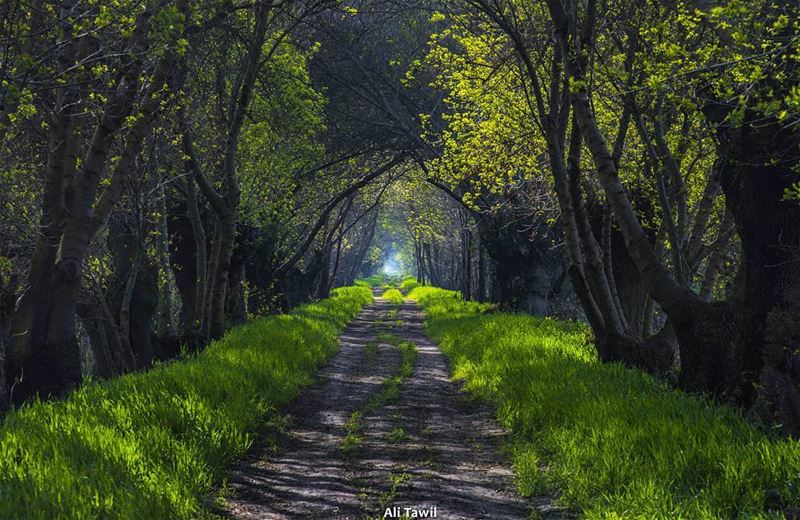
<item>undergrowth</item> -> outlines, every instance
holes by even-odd
[[[420,287],[410,294],[425,308],[428,331],[451,360],[455,378],[465,380],[467,390],[494,404],[499,421],[513,432],[507,448],[516,470],[518,487],[523,494],[556,493],[563,504],[593,518],[781,518],[800,503],[800,443],[759,428],[728,407],[671,388],[653,377],[617,364],[599,364],[583,325],[496,311],[490,306],[460,300],[455,292]]]
[[[372,297],[369,288],[355,287],[335,290],[332,298],[298,308],[293,313],[258,320],[234,329],[192,359],[160,365],[149,371],[88,385],[72,393],[66,400],[34,403],[9,414],[0,426],[0,518],[193,518],[209,516],[205,499],[212,484],[221,480],[228,465],[247,450],[258,427],[278,415],[275,409],[297,396],[301,388],[311,382],[315,370],[338,349],[338,334]]]

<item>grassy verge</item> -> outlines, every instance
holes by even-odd
[[[356,285],[360,286],[373,287],[382,287],[386,282],[386,277],[380,274],[376,274],[356,281]]]
[[[311,382],[315,370],[337,350],[340,330],[372,299],[370,289],[353,287],[335,290],[332,298],[296,309],[290,314],[258,320],[234,329],[191,360],[161,365],[149,371],[83,387],[64,401],[36,403],[9,414],[0,426],[0,518],[196,518],[208,515],[204,499],[213,482],[220,480],[231,461],[245,453],[258,426],[276,415],[276,408],[297,396],[301,388]]]
[[[507,447],[518,476],[518,488],[525,494],[558,492],[563,503],[591,518],[782,518],[800,503],[800,443],[758,429],[733,410],[667,387],[656,379],[615,364],[599,364],[582,325],[494,311],[488,306],[459,300],[455,293],[431,288],[418,288],[410,295],[425,308],[428,330],[451,360],[455,377],[464,380],[469,391],[495,404],[499,420],[514,433]]]
[[[404,298],[403,294],[399,290],[395,288],[391,288],[383,292],[382,297],[388,300],[392,304],[398,305],[404,303]]]
[[[412,289],[420,285],[413,276],[392,275],[380,274],[376,274],[363,278],[356,281],[354,285],[376,288],[382,288],[386,289],[397,288],[401,290],[403,294],[407,294]]]
[[[400,291],[404,294],[408,294],[414,289],[423,285],[417,281],[416,277],[410,276],[403,279],[400,284]]]
[[[356,281],[356,285],[363,285],[375,288],[385,288],[398,287],[402,279],[400,276],[383,274],[375,274]]]

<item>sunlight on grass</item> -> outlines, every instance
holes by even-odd
[[[366,284],[367,286],[376,288],[383,287],[391,280],[390,276],[383,274],[375,274],[356,281],[356,285]]]
[[[400,290],[403,294],[407,295],[414,289],[423,285],[417,281],[416,277],[411,276],[403,279],[400,284]]]
[[[387,300],[392,304],[398,305],[404,303],[404,298],[403,294],[399,290],[395,288],[391,288],[383,292],[382,297]]]
[[[332,298],[299,308],[290,314],[258,320],[232,330],[192,359],[160,365],[145,373],[133,374],[81,388],[64,401],[40,402],[10,413],[0,427],[0,518],[195,518],[208,515],[204,499],[213,483],[221,480],[228,465],[250,447],[254,433],[267,421],[276,416],[276,408],[290,401],[312,380],[313,374],[338,348],[338,334],[372,297],[368,288],[336,289]]]
[[[464,380],[469,391],[495,404],[498,419],[514,433],[507,447],[517,473],[518,488],[524,493],[560,492],[562,502],[591,518],[686,518],[783,517],[775,511],[800,504],[800,442],[759,430],[733,410],[671,388],[648,375],[616,364],[599,364],[583,325],[518,314],[494,312],[491,306],[461,301],[455,293],[432,288],[417,288],[410,295],[425,308],[428,332],[436,339],[452,363],[455,378]]]

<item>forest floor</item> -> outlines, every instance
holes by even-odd
[[[340,351],[319,374],[319,382],[296,401],[282,427],[272,427],[246,460],[233,467],[222,514],[229,518],[256,519],[333,518],[339,519],[433,517],[447,519],[498,519],[563,518],[569,514],[555,506],[553,497],[521,498],[514,490],[513,473],[498,451],[505,432],[493,421],[491,409],[472,399],[450,380],[447,360],[436,345],[425,336],[422,312],[413,301],[395,305],[378,296],[373,304],[365,308],[340,337]]]

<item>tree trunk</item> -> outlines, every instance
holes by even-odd
[[[108,301],[111,316],[110,320],[116,328],[122,364],[119,368],[123,372],[150,367],[155,353],[152,342],[153,322],[158,309],[159,299],[158,268],[146,257],[138,228],[140,224],[128,225],[113,221],[109,226],[108,245],[114,267],[114,273],[109,282]]]
[[[482,241],[478,240],[478,260],[477,283],[477,301],[484,302],[486,298],[486,267],[485,250]]]
[[[160,337],[173,336],[177,334],[177,329],[173,309],[174,279],[170,263],[169,238],[169,232],[167,218],[166,195],[162,188],[159,211],[160,215],[159,222],[159,234],[157,240],[158,261],[160,265],[159,286],[157,335]]]
[[[227,300],[226,305],[227,309],[226,313],[232,323],[237,325],[246,322],[248,315],[248,294],[246,294],[247,274],[247,261],[249,256],[255,254],[253,228],[243,225],[239,225],[234,250],[232,255]],[[262,262],[268,262],[268,259],[258,259]]]
[[[332,284],[336,285],[336,282],[338,275],[341,258],[342,249],[343,235],[340,235],[337,241],[336,249],[336,253],[332,270],[331,275]]]
[[[168,222],[169,236],[173,239],[169,249],[170,261],[174,275],[176,287],[181,300],[179,333],[183,337],[199,331],[204,300],[199,292],[205,287],[206,279],[198,276],[198,258],[197,251],[200,247],[200,241],[194,232],[185,207],[180,205],[170,211]],[[203,258],[205,262],[205,237],[202,240]]]
[[[195,186],[193,182],[188,181],[184,184],[187,195],[187,217],[191,225],[195,256],[195,293],[194,301],[189,303],[192,307],[186,310],[192,315],[191,321],[192,327],[199,326],[202,319],[205,301],[205,291],[208,284],[208,266],[207,251],[208,245],[205,230],[199,208]]]
[[[422,261],[422,252],[421,247],[419,241],[415,239],[414,242],[414,250],[416,270],[416,274],[417,282],[424,285],[424,267]]]
[[[362,235],[360,242],[349,272],[346,278],[346,285],[353,285],[360,271],[370,247],[374,238],[378,215],[377,211],[373,211],[373,217],[369,219],[366,233]]]
[[[10,405],[7,392],[7,383],[5,377],[5,365],[6,349],[9,342],[11,329],[11,322],[16,298],[17,286],[17,277],[12,273],[5,273],[0,270],[0,416]]]
[[[800,364],[800,355],[797,350],[797,339],[800,335],[800,324],[796,318],[800,313],[800,204],[786,199],[784,194],[797,180],[794,164],[781,163],[769,165],[771,158],[776,157],[792,143],[792,137],[780,131],[776,126],[766,126],[758,130],[749,128],[742,131],[741,140],[727,141],[733,145],[723,151],[732,161],[723,171],[721,181],[728,209],[732,213],[741,242],[741,263],[742,285],[735,297],[740,303],[736,322],[738,326],[735,357],[737,372],[735,399],[744,406],[754,406],[763,418],[780,423],[785,431],[800,432],[800,374],[795,370]]]
[[[435,261],[431,252],[431,246],[429,243],[425,243],[423,247],[426,260],[427,260],[428,270],[430,274],[431,284],[434,286],[441,287],[441,278],[439,274],[439,271],[435,263]]]
[[[212,312],[212,303],[215,292],[215,287],[217,279],[218,266],[222,241],[221,238],[221,224],[218,217],[215,222],[210,260],[209,258],[206,286],[203,291],[205,297],[203,303],[203,311],[200,324],[201,335],[207,340],[211,337],[211,333],[210,328]]]
[[[132,171],[148,127],[159,107],[162,97],[161,88],[174,60],[173,52],[165,52],[155,67],[138,109],[139,115],[127,130],[124,146],[104,189],[98,195],[98,189],[107,167],[109,153],[123,122],[135,105],[143,63],[140,57],[147,48],[152,11],[146,10],[137,17],[134,30],[126,48],[128,59],[121,65],[116,90],[109,95],[82,162],[80,173],[65,175],[62,169],[61,179],[56,179],[52,169],[47,175],[52,184],[45,189],[45,214],[63,216],[54,232],[52,222],[42,220],[47,238],[42,242],[29,275],[35,290],[24,304],[15,330],[20,338],[14,346],[10,374],[15,383],[15,400],[21,401],[37,395],[61,395],[79,384],[82,378],[79,349],[75,335],[77,307],[84,261],[92,239],[103,225],[119,197],[127,177]],[[65,171],[74,171],[75,162],[66,154],[66,145],[53,147],[48,156],[48,165],[63,162]],[[58,245],[57,255],[52,254],[56,236]],[[47,301],[48,295],[58,295],[58,300]],[[39,289],[45,289],[47,294],[36,294]],[[68,189],[70,196],[67,202],[65,194]]]
[[[462,298],[465,300],[472,300],[472,240],[471,231],[467,228],[461,229],[461,257],[462,265],[461,270],[462,274],[461,287]]]
[[[220,225],[218,259],[216,264],[215,279],[212,294],[213,294],[210,309],[209,337],[213,339],[221,337],[225,331],[225,304],[230,272],[232,254],[234,249],[236,232],[236,220],[233,214],[223,216]]]
[[[331,278],[330,274],[331,270],[331,257],[332,253],[330,245],[326,244],[323,251],[322,260],[322,267],[320,275],[320,278],[316,293],[316,299],[322,299],[326,298],[330,295],[331,283]]]
[[[484,214],[478,221],[478,230],[481,240],[493,262],[494,272],[492,301],[510,308],[544,316],[548,314],[549,293],[554,283],[563,271],[562,259],[550,250],[549,241],[532,241],[527,234],[507,225],[504,218],[491,218]],[[465,265],[461,261],[459,270],[463,273]]]

